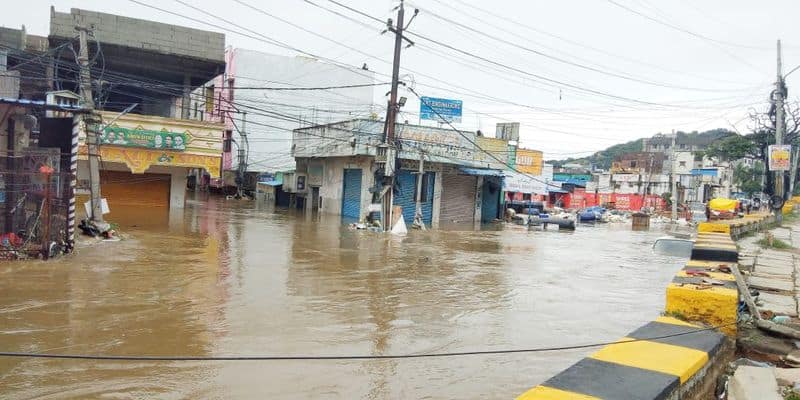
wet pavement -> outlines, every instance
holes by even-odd
[[[128,355],[379,355],[561,346],[614,340],[656,316],[663,308],[665,287],[682,264],[682,260],[653,254],[650,247],[660,231],[632,232],[629,225],[579,226],[575,233],[529,231],[514,225],[489,226],[483,231],[413,231],[406,238],[346,229],[336,217],[317,217],[240,201],[190,200],[184,214],[170,216],[157,209],[116,209],[109,219],[120,224],[128,239],[81,248],[75,255],[48,262],[0,263],[0,351]],[[591,349],[558,352],[366,361],[130,362],[0,358],[0,397],[5,399],[274,398],[291,399],[512,398],[592,352]]]

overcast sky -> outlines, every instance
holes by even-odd
[[[789,0],[758,2],[739,0],[677,0],[666,2],[651,0],[511,0],[490,2],[478,0],[419,0],[406,3],[408,17],[416,6],[420,11],[409,30],[452,47],[446,48],[410,34],[417,45],[403,50],[402,77],[424,95],[463,100],[465,112],[460,128],[494,133],[495,122],[521,122],[521,144],[545,151],[547,159],[586,154],[617,143],[675,129],[689,131],[735,126],[740,132],[747,132],[749,108],[764,109],[776,74],[776,39],[783,40],[785,73],[800,64],[800,25],[794,20],[800,12],[800,2]],[[231,0],[189,0],[185,3],[217,16],[213,18],[173,0],[138,0],[170,11],[227,27],[224,31],[124,0],[28,0],[0,14],[0,25],[16,28],[24,24],[30,34],[48,35],[50,4],[63,13],[74,7],[222,32],[228,45],[286,55],[299,53],[230,32],[243,30],[219,20],[224,19],[310,54],[358,67],[365,63],[376,73],[376,81],[384,81],[391,72],[393,38],[382,32],[384,25],[326,0],[240,0],[321,35],[315,36]],[[343,4],[383,20],[394,15],[395,0],[338,0]],[[403,92],[410,99],[400,120],[416,121],[419,104],[411,93]],[[375,104],[384,104],[387,86],[375,89]],[[800,84],[800,72],[787,78],[791,100],[795,83]],[[319,7],[327,8],[357,21],[345,19]]]

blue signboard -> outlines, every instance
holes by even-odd
[[[443,120],[454,123],[460,123],[462,115],[462,101],[449,99],[435,98],[423,96],[420,103],[420,119],[443,121]]]

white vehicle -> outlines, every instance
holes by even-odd
[[[691,215],[691,221],[694,223],[707,222],[706,208],[706,204],[698,202],[693,202],[689,204],[689,208]]]

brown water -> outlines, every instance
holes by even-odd
[[[0,351],[128,355],[314,355],[397,354],[559,346],[614,340],[659,314],[663,304],[665,287],[681,261],[651,254],[650,246],[660,232],[631,232],[628,225],[581,227],[574,233],[531,232],[514,225],[474,232],[435,231],[413,232],[404,238],[347,229],[335,218],[317,219],[285,210],[260,209],[255,204],[215,199],[190,201],[184,215],[170,217],[150,209],[113,211],[128,239],[80,249],[77,254],[54,261],[0,264]],[[178,399],[285,399],[417,399],[512,398],[593,351],[589,349],[563,352],[366,361],[129,362],[0,358],[0,399],[130,399],[153,398]]]

